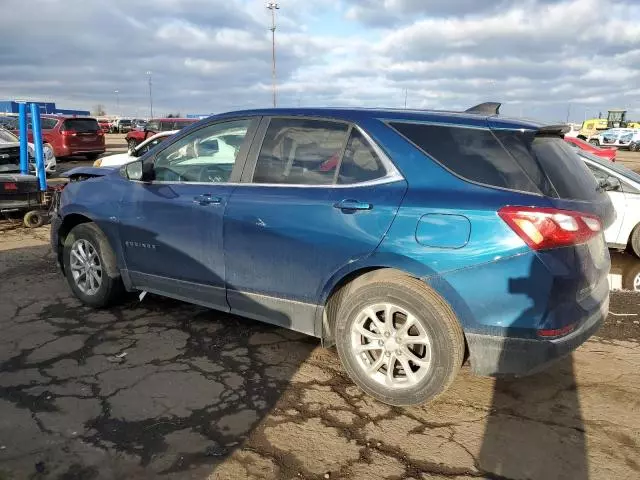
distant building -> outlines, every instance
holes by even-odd
[[[41,114],[77,115],[90,115],[89,111],[85,110],[63,109],[57,108],[55,103],[51,102],[28,102],[38,104]],[[0,101],[0,113],[18,113],[18,105],[23,102],[9,101]]]

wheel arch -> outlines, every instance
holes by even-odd
[[[94,222],[94,220],[87,216],[79,213],[72,213],[65,215],[58,230],[56,252],[57,260],[64,274],[64,265],[62,258],[64,243],[69,232],[75,227],[80,224]]]

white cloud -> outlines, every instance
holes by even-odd
[[[564,117],[569,101],[575,110],[626,106],[640,119],[640,4],[634,0],[505,0],[496,2],[469,0],[383,0],[379,1],[323,0],[281,0],[278,14],[277,46],[279,97],[283,105],[330,105],[403,106],[406,89],[410,107],[460,108],[489,99],[507,101],[506,111],[536,115],[553,121]],[[152,4],[139,0],[3,0],[3,15],[0,19],[0,65],[0,98],[26,97],[57,101],[63,107],[90,107],[98,102],[114,109],[113,91],[118,88],[125,113],[144,114],[148,99],[146,70],[154,71],[154,102],[161,112],[214,112],[270,104],[271,64],[270,15],[262,0],[156,0]],[[24,35],[24,18],[30,18],[29,35]]]

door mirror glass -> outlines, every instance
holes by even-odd
[[[621,184],[620,180],[616,177],[612,176],[609,176],[608,178],[607,176],[605,188],[608,191],[620,191],[621,189]]]
[[[141,181],[143,177],[143,165],[142,161],[137,161],[129,163],[125,166],[125,171],[128,179],[137,181]]]

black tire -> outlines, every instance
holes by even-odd
[[[632,232],[630,236],[629,243],[628,247],[629,251],[637,257],[640,258],[640,225],[637,225]]]
[[[115,254],[110,246],[107,238],[95,223],[83,223],[73,228],[65,238],[63,250],[63,262],[65,274],[68,283],[76,297],[85,304],[95,308],[103,308],[118,302],[124,297],[124,288],[118,267]],[[101,284],[96,293],[89,295],[83,292],[78,286],[74,280],[70,263],[72,245],[79,240],[87,240],[95,249],[102,268],[101,279]]]
[[[100,153],[90,153],[85,155],[86,159],[90,161],[95,161],[100,155]]]
[[[600,144],[600,142],[596,139],[592,139],[588,141],[588,143],[595,146],[599,146]]]
[[[133,150],[139,144],[133,139],[128,139],[127,142],[128,150]]]
[[[46,217],[44,213],[36,210],[33,210],[28,212],[24,215],[23,220],[24,225],[28,228],[36,228],[40,227],[44,225],[46,221]]]
[[[338,292],[339,300],[335,322],[335,334],[337,350],[343,366],[353,381],[364,391],[378,400],[391,405],[402,406],[417,404],[432,400],[448,389],[455,378],[463,362],[465,344],[463,331],[451,307],[434,291],[421,281],[394,270],[385,269],[367,273],[348,284]],[[369,377],[359,363],[351,343],[351,328],[359,313],[368,306],[387,302],[407,310],[419,321],[429,337],[431,345],[431,364],[428,368],[426,376],[413,386],[396,389],[389,388]]]

